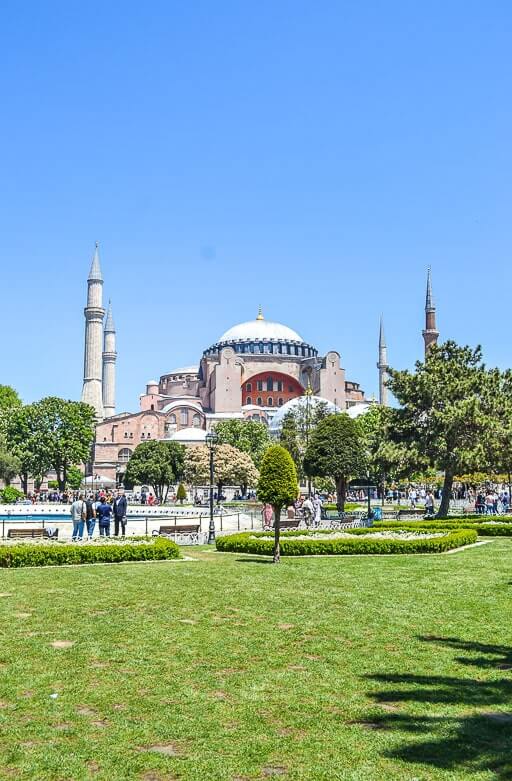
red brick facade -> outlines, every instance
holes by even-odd
[[[242,405],[253,404],[266,407],[277,406],[281,406],[291,399],[304,395],[304,389],[296,379],[285,374],[273,371],[270,371],[258,374],[244,381],[242,385]]]

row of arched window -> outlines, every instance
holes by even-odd
[[[180,409],[180,424],[183,426],[189,426],[189,409]],[[200,427],[202,422],[201,417],[197,412],[192,417],[191,425],[194,427]],[[177,419],[176,414],[172,413],[172,414],[168,416],[167,421],[168,425],[175,426],[177,423]]]
[[[274,402],[272,397],[268,397],[267,400],[266,406],[273,406]],[[262,397],[256,397],[256,405],[262,406],[263,402]],[[277,406],[282,406],[284,403],[284,398],[279,397],[277,401]],[[247,396],[245,404],[252,404],[252,398]]]
[[[263,385],[266,384],[266,391],[270,392],[274,391],[281,392],[283,391],[283,384],[282,380],[275,380],[270,376],[268,376],[264,384],[263,380],[258,380],[255,384],[255,390],[259,391],[263,391]],[[245,388],[246,392],[252,393],[253,387],[251,382],[247,382]],[[289,386],[289,392],[293,392],[293,386]]]

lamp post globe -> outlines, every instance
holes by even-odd
[[[215,540],[214,506],[213,494],[214,474],[214,455],[216,446],[218,442],[218,436],[215,430],[211,430],[206,436],[205,440],[208,448],[209,448],[209,465],[210,475],[209,498],[210,522],[209,520],[208,544],[214,544]]]

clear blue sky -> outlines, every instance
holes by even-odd
[[[510,366],[512,153],[511,76],[512,4],[502,1],[361,2],[288,0],[175,2],[53,2],[5,0],[0,10],[1,115],[0,130],[0,255],[2,263],[2,353],[0,382],[14,385],[27,402],[51,393],[77,399],[81,392],[85,282],[96,238],[100,243],[106,298],[112,297],[118,334],[118,410],[136,410],[146,381],[178,366],[197,363],[203,350],[232,324],[255,317],[260,301],[267,317],[291,325],[320,350],[338,349],[349,378],[360,381],[368,393],[377,392],[378,314],[384,313],[390,362],[397,367],[410,367],[421,354],[426,266],[431,263],[441,336],[468,344],[482,343],[488,364]]]

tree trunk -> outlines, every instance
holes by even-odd
[[[24,472],[19,474],[22,489],[24,494],[27,495],[28,493],[28,481],[29,477],[28,472]]]
[[[336,479],[337,506],[338,511],[344,512],[345,505],[346,485],[346,479],[343,477]]]
[[[276,564],[280,563],[280,522],[281,506],[273,506],[274,516],[274,544],[273,559],[273,563]]]
[[[441,504],[435,518],[446,518],[448,514],[452,490],[454,475],[452,469],[446,469],[443,484]]]
[[[217,504],[220,504],[221,499],[220,498],[222,493],[223,483],[220,483],[220,481],[217,485]]]

